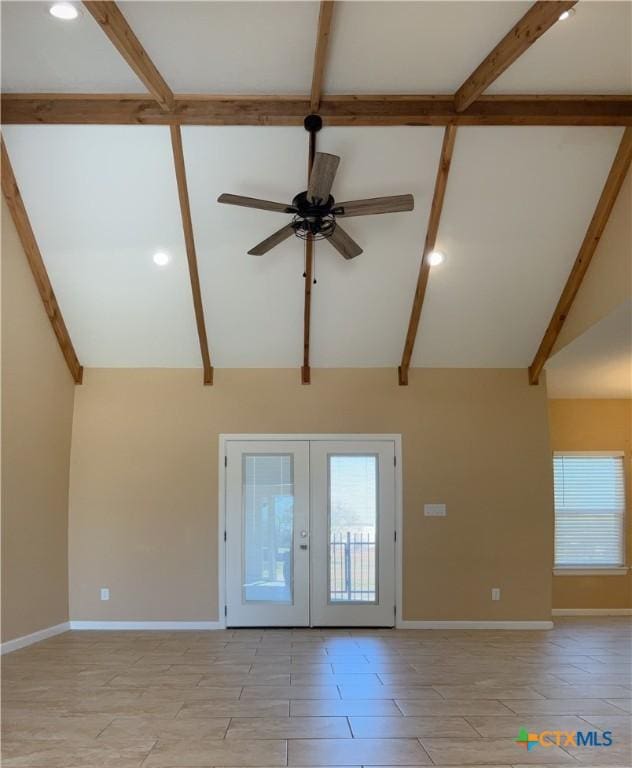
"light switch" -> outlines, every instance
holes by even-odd
[[[101,598],[100,596],[101,601],[108,601],[110,598],[110,592],[109,588],[101,588],[100,592]]]
[[[447,515],[446,504],[424,504],[424,515],[434,517],[444,517]]]

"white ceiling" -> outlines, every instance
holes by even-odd
[[[171,88],[177,92],[306,93],[310,88],[318,2],[258,2],[121,2],[123,12]],[[385,92],[453,92],[522,15],[532,2],[412,2],[358,2],[337,2],[325,88],[328,93]],[[7,91],[90,91],[131,92],[144,90],[85,9],[71,25],[54,19],[47,13],[48,3],[2,1],[2,90]],[[632,88],[632,3],[582,0],[573,19],[553,27],[490,87],[489,93],[626,92]]]
[[[0,6],[0,16],[2,24],[1,51],[2,92],[145,92],[145,88],[119,54],[90,15],[82,8],[77,22],[62,22],[48,14],[49,2],[17,2],[3,0]]]
[[[458,131],[437,244],[449,257],[447,262],[431,274],[413,359],[413,365],[450,366],[496,366],[521,367],[531,362],[572,265],[597,202],[623,130],[616,128],[505,128],[475,127]]]
[[[5,126],[5,138],[31,220],[81,361],[88,365],[190,365],[199,363],[168,132],[164,127]],[[620,128],[466,128],[458,134],[438,242],[448,260],[431,275],[413,362],[422,366],[525,366],[530,362],[575,257],[621,136]],[[288,220],[285,215],[221,206],[214,201],[222,191],[287,201],[305,186],[306,135],[302,129],[271,127],[185,127],[183,137],[190,197],[211,352],[216,366],[293,366],[302,355],[303,245],[293,238],[260,259],[245,252]],[[355,261],[345,262],[327,243],[316,244],[317,280],[313,301],[313,364],[325,366],[396,366],[402,349],[419,263],[442,137],[440,128],[329,128],[322,131],[319,147],[343,157],[333,194],[340,199],[412,192],[417,200],[415,212],[345,220],[347,230],[366,250]],[[174,257],[167,269],[156,270],[151,255],[163,248]]]
[[[632,398],[632,301],[624,303],[550,359],[546,366],[547,380],[547,390],[551,398]]]
[[[3,133],[22,195],[53,286],[81,363],[88,366],[198,366],[200,360],[168,128],[146,126],[126,127],[5,126]],[[173,261],[166,269],[156,269],[151,254],[162,249],[173,255]]]
[[[81,362],[89,366],[198,366],[200,362],[168,131],[165,127],[41,126],[4,126],[3,132],[31,220]],[[413,361],[414,366],[524,367],[530,363],[579,247],[623,131],[619,128],[484,128],[459,128],[439,236],[448,261],[431,274]],[[302,360],[303,254],[300,242],[291,239],[259,259],[245,252],[287,221],[283,215],[217,205],[217,194],[227,192],[287,201],[305,187],[306,135],[300,127],[184,127],[183,140],[208,335],[214,366],[295,366]],[[344,226],[366,251],[356,260],[345,263],[327,243],[317,244],[312,329],[313,366],[396,366],[402,353],[442,140],[441,128],[324,128],[318,147],[343,157],[333,192],[337,200],[410,192],[415,195],[415,212],[346,220]],[[306,93],[311,80],[316,3],[165,3],[122,3],[123,11],[165,78],[176,91]],[[530,3],[344,2],[337,7],[327,91],[453,91]],[[53,20],[43,3],[2,2],[3,90],[16,91],[143,91],[140,84],[86,11],[74,26]],[[549,31],[534,47],[497,82],[506,91],[631,91],[630,3],[592,3],[582,0],[574,19]],[[156,250],[168,250],[173,262],[162,270],[150,260]]]

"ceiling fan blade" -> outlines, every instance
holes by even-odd
[[[217,201],[221,203],[275,212],[286,213],[295,213],[294,209],[288,205],[266,200],[224,193],[219,196]]]
[[[357,256],[363,252],[362,248],[351,238],[345,230],[337,224],[333,232],[327,239],[345,259],[351,259]]]
[[[343,217],[383,214],[390,213],[414,210],[414,197],[410,194],[404,195],[390,196],[336,203],[336,208],[342,208],[345,212],[335,215]]]
[[[291,224],[288,224],[258,244],[248,251],[248,254],[253,255],[262,255],[266,253],[274,247],[293,235],[295,231]]]
[[[331,190],[340,159],[340,157],[325,153],[316,153],[308,184],[307,196],[312,201],[327,201]]]

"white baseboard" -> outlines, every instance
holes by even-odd
[[[92,621],[70,620],[70,630],[216,630],[224,628],[222,623],[218,621]]]
[[[599,608],[593,609],[572,608],[568,609],[552,609],[552,615],[555,616],[632,616],[632,608],[617,608],[603,609]]]
[[[27,635],[10,640],[5,642],[0,645],[0,656],[22,648],[23,648],[67,631],[70,629],[70,622],[66,622],[46,628]]]
[[[444,629],[493,630],[548,630],[553,628],[553,621],[507,621],[485,620],[481,621],[459,620],[438,621],[430,620],[402,620],[397,623],[397,628],[406,629]]]

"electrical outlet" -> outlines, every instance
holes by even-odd
[[[108,601],[110,598],[110,592],[109,588],[103,587],[100,591],[100,597],[101,601]]]
[[[432,517],[444,517],[447,515],[446,504],[424,504],[424,515]]]
[[[499,601],[501,597],[501,592],[500,588],[492,588],[491,593],[491,597],[492,601]]]

